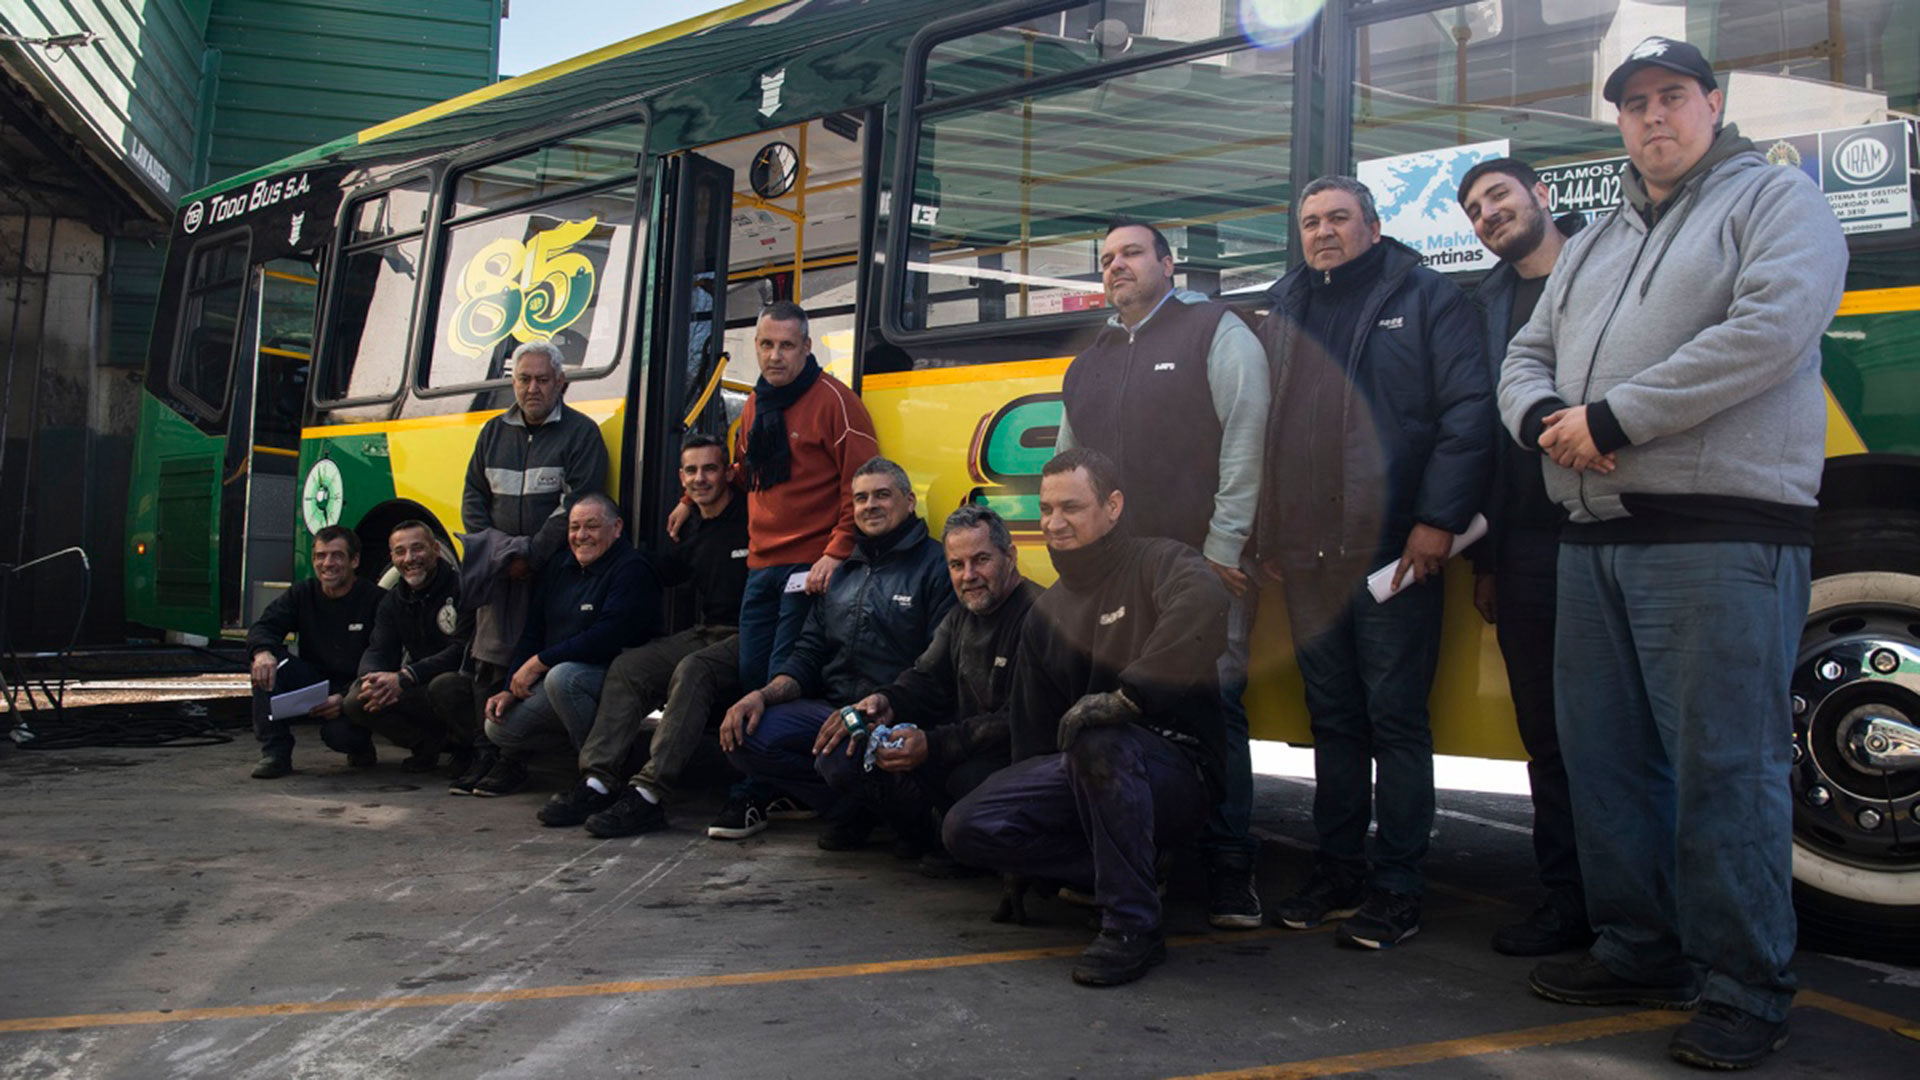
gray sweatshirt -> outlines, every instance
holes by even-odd
[[[1802,171],[1770,165],[1730,126],[1664,205],[1651,207],[1630,167],[1627,199],[1601,222],[1571,238],[1533,316],[1508,347],[1497,392],[1502,421],[1521,445],[1537,445],[1542,417],[1563,404],[1585,404],[1598,449],[1616,454],[1616,471],[1576,473],[1542,458],[1549,495],[1568,509],[1573,525],[1564,539],[1589,542],[1736,539],[1807,543],[1824,461],[1825,408],[1818,344],[1842,297],[1848,257],[1845,239],[1822,194]]]

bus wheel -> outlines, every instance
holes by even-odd
[[[1920,962],[1920,514],[1853,510],[1824,516],[1815,550],[1812,597],[1792,680],[1794,833],[1793,876],[1803,946],[1899,963]]]

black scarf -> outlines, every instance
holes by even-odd
[[[1049,557],[1057,573],[1060,584],[1073,593],[1085,594],[1095,591],[1112,577],[1121,559],[1120,549],[1127,532],[1123,518],[1113,529],[1099,539],[1075,549],[1064,551],[1048,548]]]
[[[789,480],[791,465],[791,449],[783,414],[785,409],[812,387],[823,372],[810,353],[804,367],[793,380],[784,386],[773,387],[762,376],[755,384],[755,421],[749,432],[744,464],[745,477],[749,490],[763,491]]]

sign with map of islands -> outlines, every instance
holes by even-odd
[[[1372,190],[1381,219],[1383,235],[1400,241],[1420,253],[1429,267],[1442,272],[1464,272],[1491,268],[1498,260],[1481,245],[1457,200],[1458,185],[1470,169],[1481,161],[1509,155],[1509,141],[1503,139],[1358,162],[1357,178]]]

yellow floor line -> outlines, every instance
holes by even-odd
[[[1085,946],[1074,944],[1037,948],[880,962],[730,974],[524,988],[511,990],[155,1010],[148,1010],[0,1020],[0,1034],[270,1017],[330,1014],[653,993],[667,991],[761,985],[951,969],[1076,956]],[[1169,947],[1252,942],[1274,938],[1308,936],[1296,931],[1267,929],[1169,938]]]
[[[1914,1020],[1904,1018],[1816,991],[1803,990],[1796,995],[1795,1006],[1816,1008],[1865,1025],[1912,1037],[1906,1033],[1920,1027]]]

